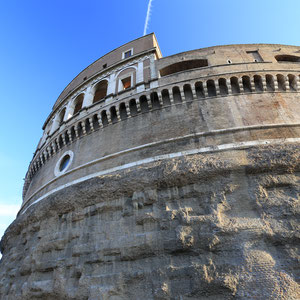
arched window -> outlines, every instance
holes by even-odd
[[[131,116],[133,116],[137,115],[137,106],[136,101],[135,99],[131,99],[129,103],[130,112]]]
[[[169,91],[166,89],[164,89],[161,93],[164,107],[165,106],[167,106],[171,104],[170,100]]]
[[[177,103],[182,103],[182,100],[180,91],[179,87],[176,86],[172,88],[173,97],[175,105]]]
[[[152,106],[153,109],[158,108],[160,108],[161,107],[157,93],[158,92],[152,92],[150,96],[151,100]]]
[[[111,120],[113,124],[114,123],[118,122],[117,112],[116,111],[116,107],[114,106],[113,105],[110,109]]]
[[[147,99],[145,95],[142,95],[139,100],[140,102],[141,111],[144,112],[150,111],[149,110],[149,108]]]
[[[96,115],[95,113],[92,119],[94,129],[96,130],[100,127],[98,117],[97,113]]]
[[[79,137],[83,135],[83,128],[81,122],[78,122],[77,127],[77,132]]]
[[[288,75],[289,82],[289,86],[291,91],[296,91],[297,89],[297,85],[296,76],[291,74]]]
[[[282,74],[278,74],[276,75],[278,84],[278,90],[281,91],[286,91],[285,79],[283,75]]]
[[[66,111],[66,108],[63,108],[59,114],[59,125],[61,125],[63,123]]]
[[[108,124],[108,120],[106,110],[103,110],[101,113],[101,117],[103,126],[109,125]]]
[[[209,80],[206,82],[207,86],[208,96],[211,97],[216,96],[216,89],[214,80]]]
[[[275,91],[274,79],[272,75],[268,74],[266,76],[266,87],[267,91]]]
[[[255,90],[258,92],[262,92],[263,90],[263,85],[261,76],[258,75],[254,75],[254,80]]]
[[[102,80],[95,86],[95,90],[94,94],[93,103],[99,102],[99,101],[103,99],[107,96],[107,92],[108,84],[107,80]]]
[[[85,126],[85,130],[87,134],[88,133],[92,130],[91,129],[90,123],[88,117],[85,121],[83,121]]]
[[[245,93],[252,92],[251,87],[250,77],[248,76],[243,76],[242,78],[243,88]]]
[[[189,84],[185,84],[183,88],[184,91],[185,101],[191,101],[193,100],[193,96],[191,86]]]
[[[83,102],[84,96],[84,94],[79,94],[81,95],[77,96],[74,102],[74,108],[73,115],[74,115],[81,110]]]
[[[228,95],[228,89],[227,85],[226,80],[225,78],[219,78],[218,82],[219,86],[220,94],[223,95]]]
[[[201,82],[196,82],[195,85],[195,87],[197,98],[202,99],[200,98],[205,98],[205,94],[204,92],[203,83]]]
[[[237,77],[231,77],[230,79],[231,89],[233,94],[237,94],[241,92],[240,91],[238,79]]]
[[[126,107],[124,102],[122,102],[121,104],[120,102],[119,108],[120,116],[121,120],[125,120],[127,118],[127,114]]]

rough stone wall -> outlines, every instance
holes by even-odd
[[[299,279],[299,214],[300,174],[299,143],[277,146],[252,147],[248,149],[193,155],[161,161],[99,177],[71,187],[50,196],[29,209],[10,226],[1,242],[2,259],[0,263],[0,299],[17,299],[87,299],[91,300],[152,299],[278,299],[295,300],[300,298]]]

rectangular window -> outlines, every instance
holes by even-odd
[[[127,58],[131,56],[132,55],[131,50],[128,51],[124,53],[124,58]]]
[[[123,90],[125,90],[131,87],[131,76],[127,77],[121,80],[123,86]]]
[[[261,56],[258,51],[259,50],[254,50],[256,51],[246,51],[246,53],[250,55],[252,58],[254,62],[263,62],[263,60]]]
[[[133,54],[133,49],[130,49],[122,53],[122,59],[125,59],[131,57]]]

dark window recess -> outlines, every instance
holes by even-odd
[[[75,101],[75,106],[73,114],[75,114],[79,111],[81,110],[83,102],[84,97],[81,93],[81,95],[79,95]]]
[[[101,100],[102,99],[104,99],[107,95],[108,82],[106,80],[102,80],[104,81],[99,82],[96,87],[95,90],[94,98],[93,99],[93,103],[95,103]]]
[[[124,57],[125,59],[130,57],[131,55],[132,57],[132,50],[128,50],[130,51],[126,51],[124,54]]]
[[[59,171],[62,172],[68,165],[70,161],[70,156],[68,155],[66,155],[62,160],[59,167]]]
[[[107,64],[105,64],[104,63],[103,68],[106,68],[107,66]]]
[[[204,67],[208,66],[208,60],[206,59],[194,59],[196,60],[191,60],[183,61],[176,63],[173,64],[165,67],[160,70],[160,74],[161,76],[165,76],[176,73],[188,70]]]
[[[126,77],[128,78],[125,78],[121,80],[123,85],[123,90],[125,90],[131,87],[131,77]]]
[[[276,58],[275,59],[279,62],[300,62],[300,57],[291,55],[278,55],[274,57]]]
[[[252,58],[254,62],[263,62],[263,60],[261,56],[258,51],[259,50],[254,50],[256,51],[246,51],[246,53],[250,55]]]

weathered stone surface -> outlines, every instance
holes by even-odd
[[[251,147],[247,149],[185,156],[181,158],[165,160],[94,178],[51,195],[26,211],[10,226],[1,242],[3,257],[0,264],[0,299],[104,299],[116,300],[125,299],[276,299],[300,299],[299,281],[299,212],[300,174],[299,143],[271,146]]]

